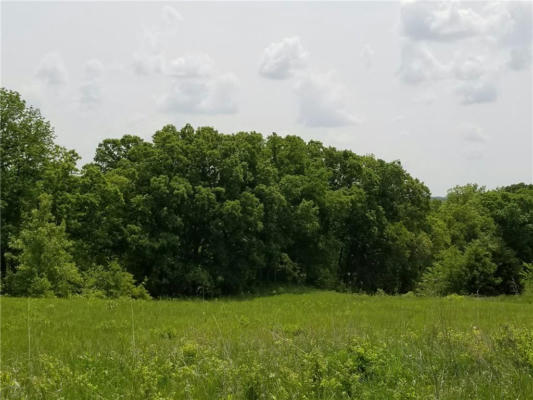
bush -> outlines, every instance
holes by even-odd
[[[133,275],[123,269],[118,262],[114,260],[105,268],[99,265],[92,268],[83,274],[84,282],[83,295],[93,297],[110,298],[129,297],[141,299],[149,299],[150,297],[143,284],[136,286],[134,280]]]
[[[421,292],[430,295],[445,295],[453,293],[462,294],[474,294],[491,295],[496,293],[498,285],[501,283],[501,278],[496,276],[497,266],[493,261],[491,251],[491,243],[486,240],[474,240],[467,245],[464,251],[459,250],[456,246],[452,246],[438,254],[436,263],[423,275],[419,288]]]
[[[17,296],[48,297],[53,296],[66,297],[79,292],[82,285],[82,279],[77,268],[73,262],[69,250],[72,245],[66,234],[64,223],[57,225],[53,220],[51,209],[52,201],[50,196],[43,194],[40,198],[39,208],[33,210],[26,220],[18,236],[11,240],[10,244],[16,253],[7,255],[9,260],[15,264],[14,268],[8,271],[6,278],[6,289],[9,294]]]

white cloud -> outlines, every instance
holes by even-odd
[[[439,40],[454,39],[474,35],[478,30],[479,18],[470,12],[465,12],[450,4],[446,6],[440,3],[436,7],[435,3],[427,2],[407,1],[402,3],[401,14],[401,20],[403,32],[405,35],[415,40],[421,40],[428,39]]]
[[[345,98],[346,94],[344,88],[336,80],[333,73],[319,74],[321,73],[308,73],[302,75],[298,80],[295,87],[299,102],[300,110],[299,121],[307,126],[314,127],[329,127],[351,125],[361,121],[347,110]]]
[[[411,84],[417,84],[425,81],[441,79],[445,78],[448,74],[450,67],[439,62],[425,44],[415,43],[408,41],[403,44],[401,55],[401,61],[398,73],[399,77],[406,83]]]
[[[499,96],[497,83],[508,70],[521,70],[529,67],[531,63],[531,5],[523,2],[501,2],[477,3],[456,1],[442,2],[419,2],[409,1],[402,4],[400,20],[405,42],[402,51],[398,76],[407,84],[417,84],[423,82],[431,83],[438,80],[446,80],[460,97],[462,104],[486,103],[495,101]],[[453,42],[455,47],[455,56],[444,53],[438,53],[445,47],[434,42]],[[439,59],[446,57],[449,61],[439,63]]]
[[[169,5],[165,5],[162,9],[159,23],[153,26],[144,29],[140,39],[140,44],[138,49],[134,52],[132,66],[134,72],[139,75],[145,75],[162,73],[166,66],[166,56],[163,51],[163,41],[172,37],[177,33],[177,29],[183,20],[183,18],[179,12]]]
[[[209,89],[208,94],[201,105],[201,109],[203,109],[210,113],[221,113],[225,114],[237,112],[238,108],[236,98],[239,86],[239,82],[237,78],[234,74],[228,73],[219,76],[212,80],[208,81],[208,85]]]
[[[158,102],[161,109],[166,112],[208,114],[229,114],[234,113],[238,110],[236,96],[239,84],[237,78],[232,74],[224,74],[208,79],[187,79],[183,80],[179,79],[175,81],[170,91],[161,97]]]
[[[472,4],[455,1],[440,2],[434,1],[406,1],[402,3],[400,20],[404,35],[414,40],[452,41],[476,36],[489,32],[497,33],[506,28],[509,19],[505,9],[492,7],[485,7],[479,10],[473,9]]]
[[[35,73],[36,79],[41,83],[48,86],[61,86],[66,84],[68,80],[68,74],[62,58],[58,53],[47,53],[41,61]]]
[[[198,54],[194,55],[187,55],[173,59],[169,62],[165,69],[165,74],[176,77],[187,78],[204,77],[212,75],[215,69],[213,60],[206,54]]]
[[[495,68],[491,66],[488,59],[479,55],[463,57],[460,53],[447,63],[441,62],[433,53],[425,43],[406,41],[402,48],[400,66],[398,72],[399,77],[406,83],[413,84],[417,84],[426,81],[434,81],[446,79],[467,80],[476,80],[495,73]]]
[[[28,79],[24,85],[20,88],[21,92],[31,106],[42,108],[52,103],[56,104],[63,100],[68,94],[69,75],[64,63],[62,56],[58,53],[54,52],[49,52],[39,62],[32,79]]]
[[[169,79],[169,89],[157,98],[158,108],[162,111],[170,113],[221,114],[228,114],[237,112],[237,104],[238,80],[233,73],[221,73],[217,70],[214,62],[208,54],[202,53],[184,55],[170,59],[164,50],[163,44],[174,36],[183,19],[180,13],[170,6],[165,6],[162,10],[160,26],[144,30],[139,49],[134,53],[133,68],[134,72],[140,75],[150,75],[157,74]],[[91,94],[91,92],[87,89],[87,94]]]
[[[142,34],[140,47],[133,55],[132,67],[134,72],[139,75],[148,75],[156,73],[160,73],[163,71],[165,63],[165,57],[161,49],[160,36],[160,32],[145,29]]]
[[[406,42],[402,50],[401,63],[398,72],[399,77],[407,84],[415,85],[425,82],[433,82],[443,80],[455,84],[457,94],[461,96],[463,104],[485,103],[495,101],[498,97],[498,89],[496,83],[498,76],[498,70],[490,65],[486,57],[468,57],[464,59],[457,57],[447,64],[441,63],[423,43]]]
[[[467,105],[492,102],[496,101],[498,97],[498,90],[495,83],[487,78],[479,81],[466,81],[460,84],[457,88],[457,92],[462,98],[462,103]]]
[[[491,42],[497,45],[495,51],[502,49],[509,52],[510,59],[508,66],[512,69],[528,68],[530,55],[522,55],[531,53],[532,31],[532,3],[525,1],[492,2],[482,3],[455,1],[440,2],[434,1],[406,1],[402,4],[400,20],[403,34],[412,41],[454,41],[467,38]]]
[[[295,71],[301,69],[306,66],[308,54],[304,49],[302,45],[299,37],[288,37],[279,42],[272,43],[264,50],[259,70],[260,74],[266,78],[275,79],[285,79],[291,77]]]
[[[487,68],[488,61],[479,56],[477,57],[469,57],[464,60],[455,62],[453,66],[453,73],[455,77],[459,80],[476,80],[482,77],[487,74],[488,66]]]
[[[303,47],[298,36],[286,38],[279,42],[273,43],[264,50],[260,65],[259,72],[263,77],[271,79],[285,79],[292,78],[294,83],[293,87],[299,104],[299,114],[298,121],[307,127],[331,127],[351,125],[361,121],[346,109],[346,91],[342,85],[338,83],[333,71],[328,73],[315,72],[310,69],[308,63],[308,53]],[[367,45],[367,51],[372,49]]]

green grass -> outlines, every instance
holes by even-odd
[[[529,298],[427,298],[354,295],[315,291],[301,294],[289,294],[247,299],[153,301],[1,298],[1,399],[343,399],[533,399],[533,304]]]

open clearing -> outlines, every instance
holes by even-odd
[[[529,297],[479,298],[429,298],[355,295],[315,291],[302,294],[290,294],[244,299],[154,301],[2,298],[1,341],[1,398],[6,399],[335,399],[351,398],[380,399],[533,399],[533,304]]]

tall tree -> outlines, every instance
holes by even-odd
[[[54,133],[50,123],[43,118],[38,110],[27,106],[18,93],[0,87],[0,168],[1,198],[0,202],[1,222],[1,263],[2,273],[5,274],[5,253],[9,248],[9,238],[18,233],[20,228],[23,214],[37,205],[37,199],[41,190],[37,184],[43,177],[56,147],[54,143]]]

